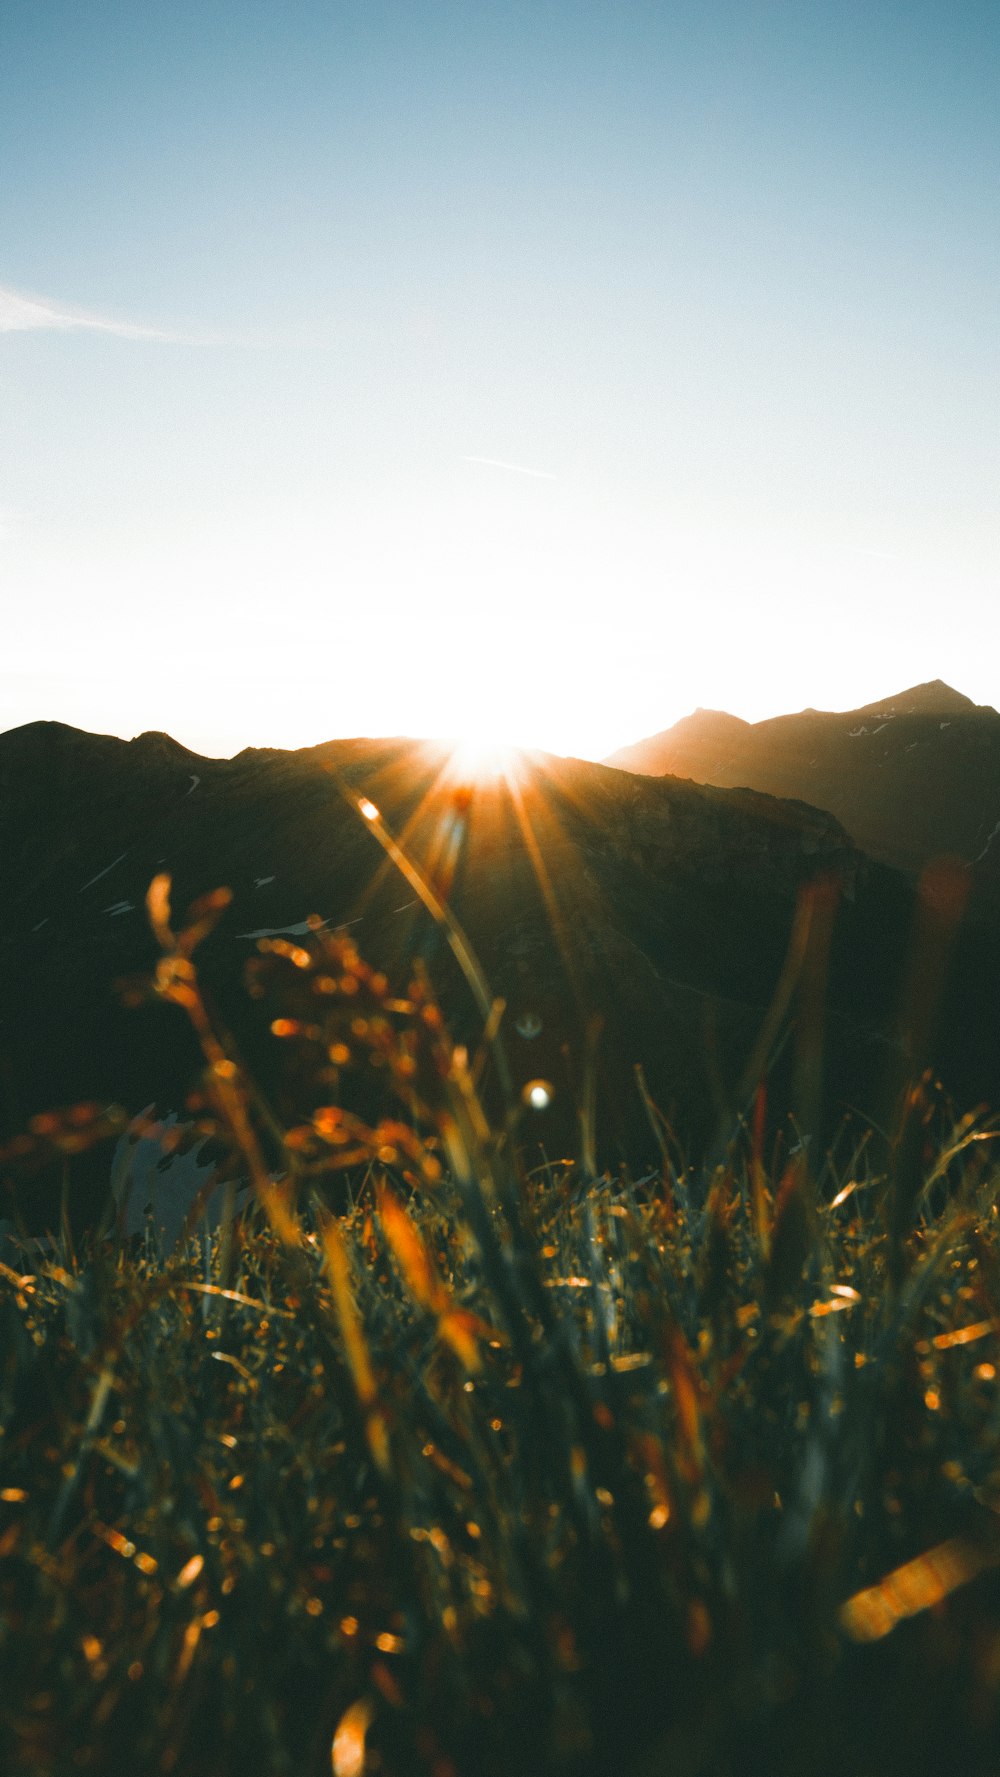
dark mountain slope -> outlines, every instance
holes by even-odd
[[[917,871],[929,857],[949,852],[971,863],[984,896],[1000,888],[1000,715],[989,706],[978,706],[938,680],[849,713],[806,711],[753,724],[720,712],[699,710],[660,734],[617,752],[607,763],[634,773],[678,775],[721,786],[749,785],[774,795],[801,797],[834,813],[864,851],[899,868]]]
[[[594,1014],[601,1020],[599,1136],[604,1160],[645,1161],[652,1145],[634,1086],[634,1063],[643,1063],[654,1095],[695,1145],[714,1127],[747,1063],[783,965],[800,892],[816,877],[838,885],[829,987],[828,1108],[873,1097],[895,1071],[897,1013],[915,902],[907,881],[861,856],[833,817],[797,801],[638,776],[570,760],[522,755],[513,784],[460,785],[441,747],[403,741],[343,741],[299,752],[248,751],[231,760],[203,760],[157,734],[126,743],[43,722],[0,736],[0,1135],[15,1133],[35,1111],[85,1098],[179,1108],[199,1060],[183,1015],[168,1006],[124,1010],[114,984],[155,962],[142,899],[156,871],[172,873],[176,909],[220,883],[233,888],[234,902],[198,958],[215,1003],[284,1114],[294,1112],[287,1048],[268,1035],[273,1008],[247,999],[242,974],[260,933],[302,929],[309,913],[349,930],[366,956],[394,972],[419,953],[430,963],[458,1037],[476,1039],[476,1017],[438,929],[384,856],[353,802],[368,795],[441,887],[451,857],[450,899],[477,947],[492,989],[507,1001],[504,1029],[517,1081],[543,1075],[556,1085],[554,1105],[525,1131],[554,1153],[575,1144],[585,1031]],[[972,934],[953,971],[935,1061],[963,1099],[994,1093],[999,969],[982,934]]]

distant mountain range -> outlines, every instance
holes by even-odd
[[[613,754],[605,763],[631,773],[656,776],[669,774],[723,787],[747,786],[776,796],[800,798],[834,813],[863,851],[898,868],[913,871],[941,852],[953,854],[973,865],[979,892],[995,895],[1000,885],[1000,713],[988,706],[979,706],[938,679],[845,714],[808,710],[751,724],[723,712],[699,709],[670,728]]]
[[[143,899],[155,872],[171,872],[175,908],[222,884],[235,899],[198,959],[218,1010],[282,1114],[295,1114],[288,1048],[268,1032],[276,1008],[247,998],[242,974],[261,934],[303,934],[308,914],[350,931],[365,956],[398,977],[418,954],[428,961],[458,1039],[475,1041],[478,1020],[439,931],[405,881],[389,866],[355,804],[366,795],[439,883],[444,859],[456,861],[449,899],[476,946],[492,989],[507,1002],[502,1028],[517,1083],[542,1075],[556,1087],[551,1109],[525,1124],[523,1136],[552,1154],[575,1149],[587,1029],[600,1021],[598,1143],[602,1162],[644,1164],[656,1151],[635,1085],[634,1064],[642,1063],[654,1098],[696,1149],[731,1111],[782,971],[802,892],[822,880],[840,901],[831,937],[825,1058],[827,1125],[848,1102],[882,1110],[881,1092],[899,1073],[917,896],[911,880],[863,854],[831,812],[752,789],[724,789],[539,755],[521,755],[514,781],[466,786],[453,780],[442,747],[410,741],[342,741],[296,752],[248,750],[230,761],[201,758],[160,733],[125,741],[41,722],[0,734],[0,1142],[42,1109],[86,1098],[181,1111],[200,1058],[182,1013],[162,1005],[125,1010],[114,984],[155,962]],[[968,924],[953,959],[931,1059],[961,1100],[1000,1099],[1000,921]],[[796,1039],[775,1066],[775,1107],[794,1107]],[[876,744],[899,723],[949,721],[937,712],[892,712]],[[78,1168],[92,1194],[101,1188],[97,1159]]]

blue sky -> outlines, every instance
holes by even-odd
[[[121,734],[161,726],[208,752],[366,732],[485,732],[596,757],[705,703],[757,717],[808,704],[840,708],[940,675],[981,701],[1000,703],[997,321],[1000,13],[994,4],[541,0],[284,0],[101,4],[94,0],[5,0],[0,22],[0,578],[5,624],[0,727],[46,715]]]

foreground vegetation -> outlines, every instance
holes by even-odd
[[[911,1092],[892,1137],[848,1137],[818,1166],[792,1135],[765,1151],[763,1101],[709,1173],[684,1170],[662,1128],[663,1166],[643,1179],[595,1175],[584,1103],[581,1163],[524,1161],[516,1112],[487,1120],[480,1088],[502,1061],[491,1026],[480,1057],[453,1048],[419,974],[401,999],[338,938],[264,944],[258,992],[275,972],[285,1014],[274,1023],[321,1097],[300,1124],[280,1127],[256,1098],[203,1007],[191,955],[213,906],[175,937],[162,883],[150,903],[163,948],[157,991],[187,1006],[206,1051],[199,1129],[224,1137],[255,1192],[251,1211],[210,1236],[197,1223],[170,1257],[108,1225],[75,1244],[67,1226],[49,1253],[12,1241],[0,1273],[0,1655],[3,1769],[25,1777],[74,1771],[387,1774],[391,1777],[643,1773],[995,1772],[1000,1729],[1000,1182],[986,1119],[947,1120],[925,1084]],[[366,1122],[337,1093],[360,1066],[377,1071],[398,1108]],[[81,1120],[41,1122],[33,1139],[69,1150],[82,1141]]]

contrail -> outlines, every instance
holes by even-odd
[[[535,478],[553,480],[560,479],[557,475],[522,465],[516,464],[503,460],[474,455],[466,455],[462,460],[472,463],[489,466]]]

